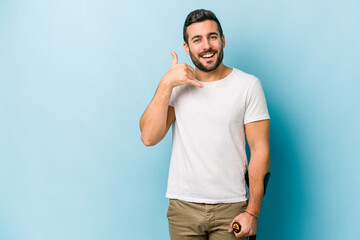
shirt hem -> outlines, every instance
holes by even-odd
[[[246,201],[248,200],[247,197],[240,197],[228,199],[212,199],[196,198],[176,195],[168,193],[166,195],[167,198],[172,199],[177,199],[189,202],[200,203],[212,204],[225,203],[233,203]]]

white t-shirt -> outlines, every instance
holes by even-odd
[[[200,88],[187,84],[173,88],[169,105],[174,107],[176,117],[173,127],[173,144],[166,197],[194,202],[214,204],[219,203],[233,203],[247,200],[247,194],[245,185],[245,175],[248,164],[245,147],[245,137],[244,124],[270,118],[268,112],[266,101],[260,81],[254,76],[235,69],[226,77],[217,81],[207,82],[196,81],[203,83],[204,88]]]

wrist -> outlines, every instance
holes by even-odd
[[[245,213],[257,219],[258,219],[259,215],[251,212],[247,210],[245,210]]]
[[[169,82],[166,78],[162,78],[159,84],[159,88],[170,90],[174,89],[173,88],[173,87],[170,81]]]
[[[174,87],[171,82],[172,81],[169,81],[167,77],[166,78],[166,74],[160,81],[160,85],[163,87],[167,88],[171,88],[172,89]]]
[[[261,206],[261,205],[254,203],[249,201],[248,204],[247,208],[246,206],[246,211],[247,211],[253,214],[258,216],[259,214],[260,216]]]

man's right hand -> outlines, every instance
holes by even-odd
[[[168,71],[162,79],[162,81],[166,81],[172,87],[174,87],[185,84],[190,84],[200,88],[204,87],[205,86],[201,84],[195,81],[194,82],[195,76],[194,69],[190,66],[185,63],[178,63],[178,57],[176,53],[172,51],[171,52],[173,59],[171,65]]]

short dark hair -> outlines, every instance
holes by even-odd
[[[207,20],[212,20],[216,22],[217,24],[219,33],[221,38],[223,35],[223,33],[220,22],[212,11],[203,9],[197,9],[188,14],[188,15],[185,21],[183,29],[183,36],[184,40],[188,45],[188,37],[187,28],[190,24]]]

